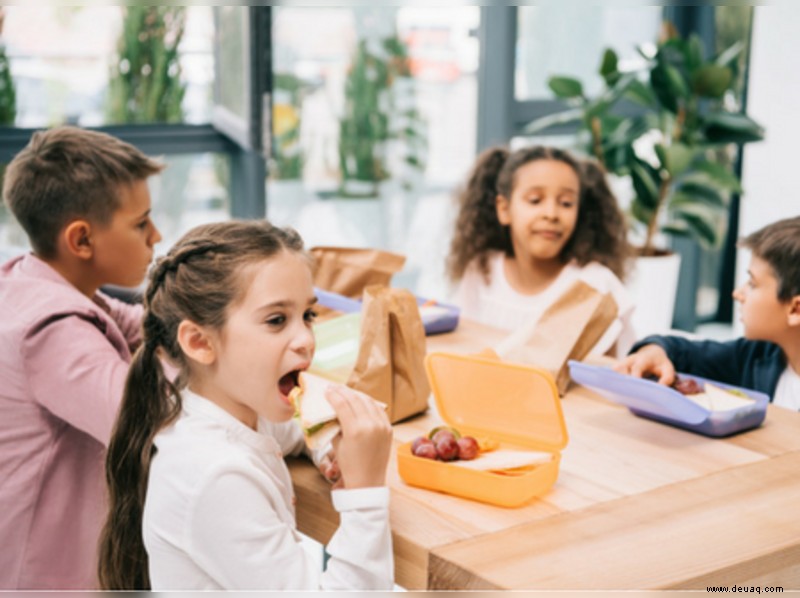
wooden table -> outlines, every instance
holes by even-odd
[[[399,478],[394,457],[388,469],[397,584],[409,589],[704,589],[712,585],[769,585],[800,589],[800,414],[770,406],[763,427],[726,439],[712,439],[646,420],[580,386],[571,388],[562,403],[570,439],[563,453],[559,478],[551,492],[518,509],[506,509],[408,486]],[[338,526],[338,516],[331,506],[328,485],[310,463],[298,459],[289,463],[296,488],[298,529],[325,544]],[[428,338],[428,349],[473,353],[494,343],[500,336],[495,330],[463,321],[456,332]],[[398,445],[426,432],[438,422],[430,412],[394,427]]]

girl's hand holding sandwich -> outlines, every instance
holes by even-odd
[[[392,443],[392,429],[387,415],[381,405],[368,396],[341,385],[331,385],[326,390],[326,398],[335,411],[342,431],[333,441],[336,458],[341,474],[340,484],[347,489],[381,486],[385,485],[386,472]]]

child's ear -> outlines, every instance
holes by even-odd
[[[203,365],[210,365],[214,363],[216,359],[216,355],[215,346],[212,339],[205,328],[189,320],[183,320],[179,325],[177,333],[177,340],[184,354],[191,359]]]
[[[495,202],[497,217],[501,225],[506,226],[510,225],[511,221],[510,216],[510,201],[504,195],[497,195]]]
[[[79,258],[87,260],[91,258],[93,254],[92,235],[92,228],[89,222],[85,220],[76,220],[71,222],[66,226],[62,235],[68,251]]]
[[[790,326],[795,326],[800,327],[800,295],[796,295],[790,299],[789,303],[788,318],[788,322]]]

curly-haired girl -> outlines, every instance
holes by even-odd
[[[610,292],[619,306],[618,317],[592,352],[605,353],[616,347],[615,354],[622,356],[636,338],[629,321],[633,305],[621,281],[630,252],[624,218],[608,185],[603,169],[594,161],[579,161],[567,152],[556,148],[534,146],[510,152],[504,147],[489,148],[479,156],[460,198],[460,208],[448,263],[448,275],[456,287],[454,301],[460,306],[464,317],[509,330],[536,319],[576,280],[581,280],[603,292]]]

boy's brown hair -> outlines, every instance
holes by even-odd
[[[3,197],[9,208],[27,234],[34,252],[44,259],[55,257],[58,233],[73,219],[84,218],[100,226],[107,225],[120,205],[119,187],[125,185],[131,185],[161,171],[165,166],[147,156],[135,147],[108,134],[69,126],[35,132],[27,146],[15,156],[6,169],[3,185]]]
[[[772,223],[749,235],[739,242],[739,246],[750,249],[755,256],[767,262],[773,270],[778,282],[778,299],[783,302],[788,301],[793,297],[800,295],[800,215]]]

